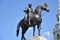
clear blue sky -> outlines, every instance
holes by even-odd
[[[32,3],[32,6],[33,10],[34,10],[36,6],[45,2],[47,3],[50,10],[50,12],[49,13],[44,11],[43,10],[42,14],[47,13],[41,18],[43,19],[42,22],[41,28],[42,27],[41,31],[41,35],[48,39],[49,40],[53,40],[54,39],[53,36],[53,28],[55,27],[56,21],[56,15],[58,7],[58,0],[0,0],[0,40],[20,40],[21,38],[21,31],[20,29],[20,33],[17,39],[16,34],[16,28],[19,21],[23,18],[24,18],[25,14],[23,11],[25,8],[26,6],[27,8],[28,3]],[[33,34],[33,29],[34,28],[30,29],[26,32],[25,37],[28,39],[32,37],[33,36],[32,32]],[[38,32],[36,28],[36,36]]]

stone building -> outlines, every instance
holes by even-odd
[[[57,22],[55,26],[53,34],[54,34],[54,40],[60,40],[60,0],[56,0],[58,1],[58,11],[56,16],[57,18]]]

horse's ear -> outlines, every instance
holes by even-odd
[[[46,5],[46,2],[43,4]]]
[[[44,5],[48,6],[45,1]]]

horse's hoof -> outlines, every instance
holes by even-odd
[[[37,35],[40,36],[40,34]]]
[[[40,29],[42,29],[41,27]]]

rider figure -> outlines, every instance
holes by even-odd
[[[32,4],[28,4],[28,8],[27,6],[24,11],[26,13],[25,17],[25,21],[27,21],[28,19],[28,24],[32,24],[30,23],[30,19],[31,21],[30,16],[33,11],[31,7],[32,7]],[[26,23],[27,22],[25,22],[25,23]]]

